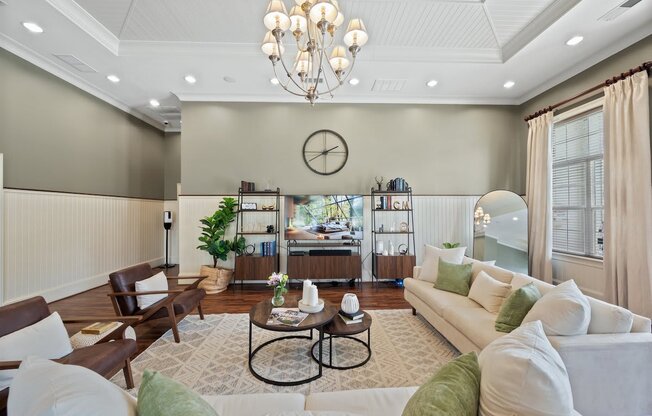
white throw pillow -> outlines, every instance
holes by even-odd
[[[634,314],[630,311],[624,308],[595,299],[587,297],[591,308],[591,318],[588,330],[588,334],[600,334],[623,333],[629,333],[632,329],[634,318]]]
[[[591,318],[591,308],[588,299],[581,292],[573,280],[571,279],[560,284],[552,289],[535,303],[523,320],[523,323],[538,321],[542,322],[545,333],[550,336],[558,335],[563,336],[582,335],[587,334],[588,329]]]
[[[149,278],[135,282],[135,291],[139,292],[168,290],[168,284],[166,276],[162,271]],[[141,295],[137,296],[137,304],[140,309],[144,309],[161,300],[168,296],[167,294],[153,294],[151,295]]]
[[[56,311],[49,316],[39,322],[6,335],[0,338],[0,361],[19,361],[31,356],[36,356],[49,359],[58,359],[71,353],[73,349],[67,332],[60,316]],[[5,370],[0,372],[0,391],[9,386],[17,370]]]
[[[545,282],[539,279],[534,278],[524,274],[519,273],[515,273],[511,283],[513,291],[517,290],[526,285],[530,283],[533,283],[537,289],[538,289],[542,296],[544,295],[554,288],[555,286]]]
[[[516,415],[539,416],[569,416],[573,414],[573,401],[571,388],[566,368],[559,354],[552,346],[545,335],[541,322],[535,321],[521,326],[510,333],[490,343],[479,355],[479,363],[481,371],[480,405],[479,416],[499,416]]]
[[[482,306],[483,308],[492,313],[498,313],[502,304],[505,299],[511,293],[511,285],[498,281],[483,271],[480,271],[475,280],[471,286],[468,296],[469,299],[473,300]]]
[[[79,416],[83,415],[104,416],[136,416],[136,400],[127,393],[114,384],[93,371],[80,366],[59,364],[42,358],[30,357],[22,363],[11,386],[8,402],[8,416]]]
[[[483,262],[476,261],[472,263],[472,277],[471,281],[473,282],[480,272],[483,271],[489,275],[493,278],[499,281],[504,283],[511,284],[514,274],[513,272],[491,264]]]
[[[463,264],[467,264],[477,262],[488,265],[494,266],[496,262],[496,260],[493,260],[483,261],[464,256],[463,260]]]
[[[462,264],[466,247],[459,247],[451,249],[442,249],[426,244],[424,248],[424,254],[421,272],[418,278],[420,280],[428,281],[433,283],[437,280],[439,261],[440,258],[447,263],[458,264]]]

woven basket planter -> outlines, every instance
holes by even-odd
[[[222,292],[226,290],[233,276],[234,270],[220,267],[216,268],[205,266],[201,266],[200,275],[204,276],[208,276],[199,283],[198,287],[204,289],[207,294],[214,294]]]

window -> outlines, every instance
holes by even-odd
[[[603,258],[604,175],[603,146],[603,111],[601,106],[592,105],[593,108],[572,116],[561,116],[562,120],[554,122],[552,134],[552,147],[553,169],[552,175],[553,229],[553,251],[583,256]]]

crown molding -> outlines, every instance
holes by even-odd
[[[388,97],[375,97],[370,96],[352,97],[339,96],[336,100],[324,100],[318,101],[318,105],[325,104],[428,104],[453,105],[518,105],[519,103],[514,99],[499,98],[455,97],[400,98]],[[234,102],[249,103],[253,102],[264,103],[305,103],[306,101],[300,98],[289,95],[278,96],[266,95],[243,95],[221,94],[212,93],[207,94],[195,93],[174,93],[183,102]]]
[[[552,78],[546,81],[522,96],[517,100],[519,104],[523,104],[544,93],[556,86],[585,71],[595,65],[605,60],[628,47],[652,34],[652,26],[643,25],[627,36],[620,38],[609,46],[602,49],[597,53],[588,58],[583,60],[576,65]]]
[[[162,131],[166,130],[163,124],[152,118],[134,109],[125,103],[115,98],[91,84],[87,81],[32,50],[24,46],[18,42],[2,33],[0,33],[0,47],[27,61],[41,69],[67,82],[89,94],[121,110]]]
[[[45,0],[49,4],[90,36],[116,56],[118,55],[120,42],[117,37],[83,8],[72,0]]]
[[[515,36],[503,46],[502,51],[503,62],[507,61],[535,39],[539,35],[553,24],[579,3],[582,0],[557,0],[549,6],[532,21],[527,25]]]

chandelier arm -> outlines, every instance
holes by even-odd
[[[296,85],[299,90],[303,91],[306,93],[308,92],[302,88],[294,79],[292,75],[296,69],[296,64],[295,62],[295,67],[292,72],[292,73],[289,72],[285,63],[282,55],[279,53],[279,60],[281,63],[285,71],[288,78]],[[280,41],[276,38],[277,44],[277,48],[280,53]],[[276,76],[276,67],[277,66],[273,65],[275,74]],[[278,80],[278,75],[277,78]]]
[[[348,71],[343,79],[341,79],[341,82],[337,85],[331,89],[320,94],[331,94],[332,96],[332,92],[336,90],[342,86],[349,77],[353,71],[355,64],[356,59],[354,58],[353,58],[351,66],[349,67],[349,71]]]
[[[300,94],[295,92],[288,88],[289,85],[291,81],[291,79],[288,79],[285,84],[285,85],[279,80],[280,84],[281,87],[286,91],[294,95],[301,96],[303,96],[303,94]],[[276,68],[275,64],[273,67],[273,71],[276,78],[277,79],[279,79],[276,69]]]

